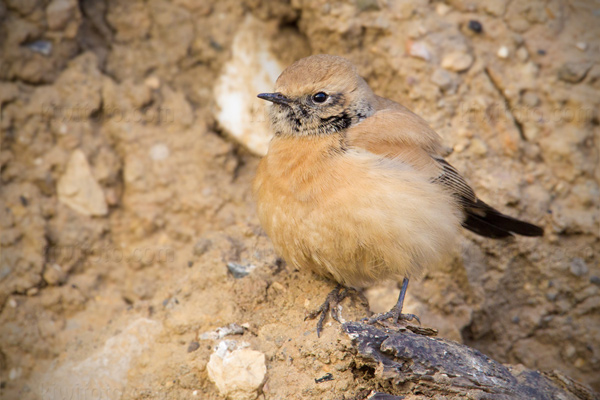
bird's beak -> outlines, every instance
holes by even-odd
[[[257,95],[257,97],[264,100],[283,105],[287,105],[292,101],[281,93],[262,93]]]

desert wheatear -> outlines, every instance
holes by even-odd
[[[413,319],[412,315],[402,314],[403,300],[410,277],[442,262],[451,251],[461,226],[485,237],[505,238],[513,235],[542,236],[544,231],[539,227],[502,214],[479,199],[466,181],[444,158],[440,138],[424,120],[400,104],[375,95],[350,62],[340,56],[314,55],[295,62],[278,77],[274,93],[258,94],[259,98],[273,102],[270,113],[274,134],[267,155],[261,160],[254,183],[259,218],[276,249],[290,265],[306,268],[340,283],[319,310],[322,314],[317,327],[319,335],[326,311],[341,293],[341,286],[360,288],[385,279],[404,280],[397,304],[389,312],[372,318],[371,322],[387,319]]]

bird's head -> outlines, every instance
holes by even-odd
[[[273,103],[270,112],[271,122],[276,135],[302,136],[326,135],[342,131],[358,123],[374,113],[374,94],[367,84],[359,75],[353,64],[341,57],[329,55],[313,55],[296,62],[283,71],[277,80],[274,93],[261,93],[258,97]]]

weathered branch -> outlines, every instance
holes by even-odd
[[[432,396],[449,399],[488,399],[492,400],[519,399],[559,399],[563,400],[590,399],[599,399],[600,397],[588,388],[557,372],[545,373],[527,369],[521,366],[507,366],[491,359],[475,349],[449,340],[422,335],[403,328],[399,331],[386,330],[355,322],[351,322],[343,324],[343,329],[350,337],[358,353],[357,357],[365,366],[374,368],[379,392],[386,391],[394,395],[418,394],[427,397]]]

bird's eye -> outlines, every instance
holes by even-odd
[[[322,92],[317,92],[319,93],[314,94],[312,98],[315,103],[321,103],[325,102],[328,98],[329,97],[326,93]]]

